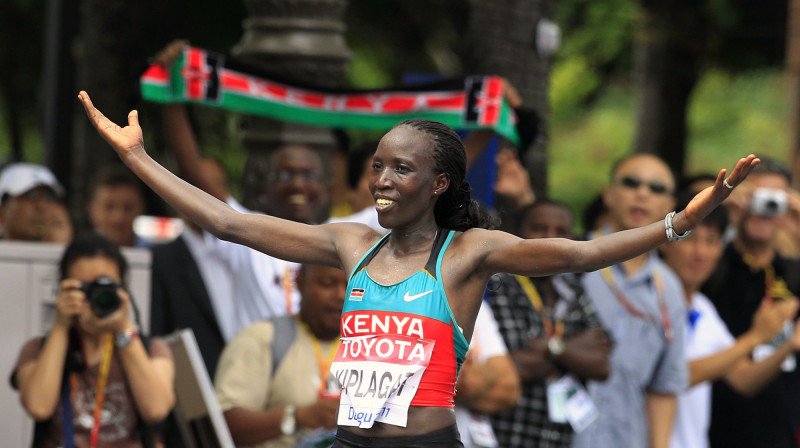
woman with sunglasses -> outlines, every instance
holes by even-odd
[[[453,402],[455,381],[489,277],[498,271],[530,276],[550,275],[560,272],[594,270],[643,253],[686,232],[730,194],[730,188],[743,180],[758,161],[753,155],[740,159],[728,179],[722,169],[713,188],[700,193],[683,212],[648,226],[584,242],[561,239],[524,240],[504,232],[487,230],[494,223],[470,197],[469,184],[465,181],[466,159],[463,143],[452,129],[438,122],[412,119],[398,124],[382,138],[373,157],[370,186],[381,225],[391,231],[385,236],[366,226],[352,222],[311,226],[262,215],[242,215],[173,175],[146,155],[136,110],[129,114],[127,127],[120,128],[100,113],[84,91],[78,95],[92,124],[118,154],[126,165],[172,206],[217,237],[240,243],[285,260],[339,267],[350,275],[342,320],[343,340],[331,369],[344,387],[340,404],[335,447],[362,446],[462,446],[455,425]]]

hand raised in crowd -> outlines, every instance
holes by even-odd
[[[78,96],[83,105],[89,119],[100,135],[117,153],[124,161],[127,157],[131,157],[144,152],[144,147],[142,130],[139,124],[138,115],[138,111],[132,110],[128,115],[128,125],[122,128],[117,125],[102,114],[99,110],[95,108],[89,96],[85,91],[81,91]]]
[[[728,198],[724,201],[728,214],[731,225],[738,226],[750,206],[751,197],[755,187],[750,183],[744,183],[733,190]]]
[[[154,62],[166,69],[169,70],[185,47],[189,45],[189,41],[184,39],[176,39],[171,42],[156,54],[154,58]]]
[[[693,228],[709,213],[717,206],[729,197],[734,189],[742,183],[752,170],[760,161],[755,155],[751,154],[746,157],[739,160],[730,175],[726,177],[727,169],[721,169],[713,186],[708,187],[700,192],[689,202],[684,211],[684,215],[688,222],[688,226],[682,227],[690,229]]]
[[[338,408],[339,400],[330,398],[322,398],[313,404],[297,408],[296,413],[297,426],[308,428],[334,428],[337,426],[336,421],[336,411]]]
[[[529,173],[522,164],[516,152],[511,149],[503,149],[496,155],[495,160],[497,167],[497,179],[493,187],[495,193],[511,200],[516,208],[521,208],[534,202],[535,196],[530,184],[530,180]]]
[[[794,298],[776,301],[770,298],[764,298],[753,317],[752,329],[758,337],[761,343],[765,343],[770,341],[782,331],[785,322],[794,318],[800,305],[797,299]]]

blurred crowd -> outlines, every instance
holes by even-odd
[[[800,377],[795,356],[800,347],[800,326],[796,326],[800,288],[800,192],[793,189],[789,171],[778,162],[764,159],[746,181],[684,240],[600,271],[531,278],[498,273],[489,284],[457,386],[456,413],[462,440],[468,447],[800,447]],[[187,221],[179,237],[165,244],[151,244],[134,233],[133,220],[146,212],[142,184],[124,169],[103,169],[93,182],[84,213],[94,232],[75,232],[65,203],[64,188],[45,166],[14,162],[0,172],[0,222],[3,240],[60,243],[67,247],[61,262],[56,321],[47,336],[26,342],[10,375],[27,413],[37,421],[34,446],[58,447],[63,434],[73,435],[77,446],[184,446],[168,414],[174,403],[175,361],[160,337],[184,328],[192,328],[230,433],[238,446],[311,446],[332,436],[341,380],[328,371],[339,343],[341,309],[346,295],[347,274],[334,268],[289,263],[214,237]],[[496,154],[497,178],[495,189],[507,230],[522,238],[587,238],[636,228],[662,219],[670,211],[684,209],[688,199],[716,181],[715,173],[680,180],[654,155],[630,154],[614,164],[607,186],[581,217],[583,233],[576,236],[576,218],[565,203],[533,196],[527,172],[513,149],[502,149]],[[367,185],[376,141],[328,155],[311,146],[291,144],[272,152],[262,188],[270,215],[307,224],[354,220],[380,229]],[[167,105],[162,109],[170,148],[181,177],[239,211],[251,213],[231,196],[225,169],[217,160],[204,158],[183,105]],[[145,247],[153,253],[149,335],[142,335],[124,287],[127,268],[119,247]],[[493,135],[478,130],[464,140],[470,154],[477,154]],[[109,285],[119,303],[104,308],[103,285]],[[115,403],[119,412],[104,414],[103,401]],[[331,156],[347,174],[329,172]],[[74,409],[61,408],[65,399],[74,403]]]

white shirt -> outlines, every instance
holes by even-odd
[[[202,275],[223,336],[227,343],[252,322],[288,314],[296,314],[299,310],[300,295],[296,283],[296,278],[300,268],[299,264],[274,258],[243,245],[221,240],[206,232],[198,235],[187,229],[182,236],[195,259]],[[234,198],[229,198],[227,202],[234,209],[243,213],[254,213],[241,206]]]
[[[475,322],[473,334],[468,353],[472,356],[475,363],[481,364],[493,357],[507,355],[507,348],[503,340],[490,306],[483,300]],[[491,432],[491,438],[495,438],[489,422],[485,415],[474,413],[456,403],[455,410],[458,428],[465,448],[474,448],[493,445],[485,444],[479,444],[472,431],[481,430]]]
[[[671,448],[703,448],[708,447],[708,430],[710,423],[711,401],[711,383],[707,381],[698,384],[678,395],[678,402],[670,445]],[[735,340],[718,314],[713,305],[706,296],[699,292],[694,294],[689,309],[697,312],[698,316],[694,324],[687,325],[686,350],[687,362],[706,357],[722,351],[732,346]]]

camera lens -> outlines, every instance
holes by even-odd
[[[121,306],[121,300],[116,292],[119,286],[114,281],[107,277],[100,277],[86,287],[86,295],[93,313],[98,317],[103,318],[115,312]]]

